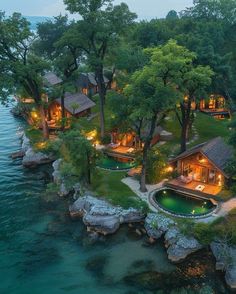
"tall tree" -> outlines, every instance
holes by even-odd
[[[192,103],[198,102],[199,98],[204,98],[207,94],[205,91],[207,87],[211,84],[211,78],[213,74],[212,70],[208,66],[202,67],[204,66],[194,66],[193,63],[189,63],[186,67],[180,80],[181,80],[180,89],[183,94],[184,98],[180,102],[180,116],[177,106],[176,109],[176,114],[179,122],[181,126],[181,144],[180,152],[186,151],[186,145],[189,134],[190,128],[194,120],[194,116],[192,107]],[[192,62],[195,60],[193,58]]]
[[[97,155],[96,149],[92,145],[83,135],[81,135],[80,131],[71,129],[73,130],[66,132],[61,135],[62,142],[62,149],[66,148],[67,152],[67,159],[73,166],[76,170],[77,174],[81,180],[87,184],[91,185],[91,173],[95,167]]]
[[[91,68],[95,73],[96,80],[98,85],[98,90],[100,101],[100,119],[101,137],[104,137],[105,131],[105,122],[104,107],[107,88],[106,87],[104,79],[104,66],[106,57],[111,47],[118,43],[120,37],[125,34],[128,28],[133,22],[136,16],[135,14],[130,12],[127,5],[123,3],[119,5],[112,5],[113,0],[64,0],[68,10],[72,13],[78,13],[83,19],[78,21],[75,27],[66,33],[77,37],[78,46],[83,50],[87,57],[87,60]]]
[[[137,71],[131,76],[130,81],[124,90],[124,97],[120,100],[120,104],[123,104],[127,107],[123,107],[117,111],[115,106],[113,110],[120,119],[124,121],[127,120],[127,124],[134,129],[144,145],[142,152],[142,169],[140,183],[140,188],[142,192],[147,191],[146,186],[147,160],[154,136],[156,127],[160,125],[168,111],[174,109],[175,106],[181,95],[178,89],[180,86],[180,74],[182,69],[186,67],[191,60],[191,54],[183,47],[177,45],[175,41],[171,40],[166,45],[146,50],[147,53],[150,57],[150,62],[142,69]]]
[[[22,87],[28,95],[33,98],[39,111],[43,130],[44,138],[47,139],[49,135],[47,123],[45,115],[43,96],[44,93],[42,76],[48,65],[44,60],[36,55],[33,50],[33,44],[36,36],[30,31],[29,22],[19,14],[15,13],[11,16],[7,18],[2,11],[0,14],[0,33],[1,37],[0,44],[0,75],[5,78],[0,79],[1,99],[2,101],[6,100],[8,95],[17,93]]]
[[[73,75],[79,67],[80,62],[82,57],[81,49],[77,45],[73,36],[65,33],[74,25],[74,22],[69,22],[67,16],[60,15],[51,20],[49,20],[43,23],[40,23],[37,28],[38,39],[35,45],[35,49],[44,57],[50,60],[53,69],[62,79],[62,84],[56,87],[52,93],[52,96],[61,97],[61,112],[62,118],[61,122],[63,131],[65,125],[65,108],[64,106],[65,92],[71,90],[75,90],[75,86],[73,87],[74,84]]]

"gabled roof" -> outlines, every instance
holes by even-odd
[[[68,93],[65,93],[64,103],[65,109],[71,113],[72,114],[78,114],[95,106],[96,104],[84,94],[78,92],[74,94],[70,93],[66,92]],[[60,98],[56,99],[56,100],[58,104],[61,104],[61,100]],[[74,109],[74,105],[75,107],[77,105],[78,107]]]
[[[49,72],[45,74],[44,77],[44,78],[49,85],[52,86],[62,83],[62,79],[57,76],[56,74],[52,72]]]
[[[234,153],[233,148],[225,143],[222,137],[217,137],[209,141],[195,146],[184,152],[175,158],[170,161],[171,162],[175,162],[179,160],[187,157],[193,154],[197,153],[201,153],[216,167],[227,177],[227,175],[224,170],[230,160],[232,160]]]
[[[83,73],[81,74],[85,76],[89,79],[88,80],[92,85],[97,86],[97,82],[95,76],[95,74],[90,72],[91,73]],[[105,76],[103,76],[105,84],[106,83],[110,82],[109,81]]]

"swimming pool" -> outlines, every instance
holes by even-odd
[[[99,159],[97,166],[104,169],[111,170],[128,170],[136,166],[134,160],[130,160],[126,162],[122,162],[112,157],[106,156],[104,156],[100,161]]]
[[[203,216],[207,215],[212,212],[217,208],[217,205],[213,203],[211,199],[200,198],[196,196],[167,188],[165,188],[158,191],[153,194],[153,199],[156,204],[162,209],[173,214],[181,216],[187,216],[196,217]]]

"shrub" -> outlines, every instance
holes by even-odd
[[[213,228],[210,224],[200,223],[199,223],[195,225],[193,229],[194,233],[194,237],[202,244],[204,245],[208,245],[213,241],[215,236],[215,232]]]
[[[167,177],[169,175],[166,169],[166,157],[158,151],[151,151],[150,153],[149,151],[147,166],[147,183],[152,184],[157,183],[161,181]]]
[[[101,139],[101,143],[105,145],[106,145],[110,143],[111,143],[111,136],[108,134],[107,134]]]

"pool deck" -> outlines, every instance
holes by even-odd
[[[215,185],[211,185],[195,181],[193,181],[189,183],[184,183],[182,182],[178,179],[174,179],[167,182],[166,182],[165,186],[184,192],[189,192],[195,195],[200,197],[211,198],[215,199],[216,198],[215,196],[219,194],[222,188],[222,187],[217,186]],[[197,186],[199,186],[199,185],[203,185],[206,187],[202,190],[204,191],[200,191],[196,190]]]
[[[152,212],[160,212],[160,209],[157,208],[153,206],[150,200],[152,192],[165,186],[167,181],[165,180],[155,185],[147,185],[147,192],[143,193],[140,190],[140,186],[139,182],[135,179],[131,177],[127,177],[123,179],[122,178],[122,182],[128,186],[139,198],[147,203],[149,207]],[[206,218],[197,219],[194,221],[199,222],[210,223],[216,220],[217,218],[226,216],[230,210],[236,208],[236,197],[235,197],[221,204],[218,211],[210,216],[204,217]]]

